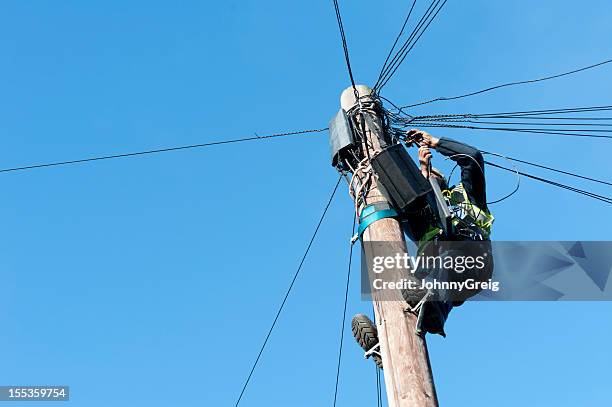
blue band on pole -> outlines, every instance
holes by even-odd
[[[382,219],[389,218],[395,218],[399,215],[395,210],[391,208],[380,210],[376,210],[376,206],[372,205],[363,209],[360,217],[360,221],[358,230],[358,234],[359,238],[361,238],[366,229],[372,224],[377,221]]]

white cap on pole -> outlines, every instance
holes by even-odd
[[[342,109],[348,112],[351,109],[359,103],[355,97],[354,88],[351,86],[343,91],[341,95],[340,101]],[[373,91],[371,88],[365,85],[356,85],[355,87],[360,97],[372,95]]]

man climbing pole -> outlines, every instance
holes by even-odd
[[[433,279],[451,282],[461,282],[470,279],[483,283],[492,277],[493,262],[490,238],[491,229],[494,219],[487,206],[484,161],[481,153],[475,148],[463,143],[447,138],[437,138],[424,131],[413,129],[406,134],[406,145],[419,145],[419,161],[421,174],[432,182],[436,182],[443,197],[428,196],[427,204],[402,219],[405,233],[418,247],[417,255],[437,256],[447,258],[455,258],[470,256],[474,258],[480,256],[483,260],[483,267],[461,267],[461,269],[443,266],[428,268],[420,267],[414,274],[420,279]],[[406,289],[401,292],[411,310],[422,313],[420,331],[444,335],[444,325],[447,317],[452,308],[461,305],[467,299],[477,294],[481,289],[454,291],[437,290],[434,292],[421,289],[410,290]],[[352,325],[353,334],[366,353],[378,344],[376,327],[368,317],[359,313],[353,318]],[[432,149],[454,161],[461,169],[461,181],[457,186],[449,187],[443,174],[431,165]],[[439,204],[447,206],[450,214],[450,228],[444,228],[438,209]],[[375,363],[382,367],[380,356],[372,353]]]

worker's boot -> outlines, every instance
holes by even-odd
[[[371,357],[379,368],[383,369],[382,359],[380,351],[377,329],[372,321],[364,314],[356,314],[352,320],[352,331],[355,338],[359,344],[366,353],[366,357]]]
[[[401,294],[403,298],[408,304],[412,308],[416,307],[421,301],[429,292],[425,289],[417,288],[413,289],[403,288],[401,290]],[[413,277],[411,278],[418,284],[417,287],[420,287],[422,281],[417,279]]]

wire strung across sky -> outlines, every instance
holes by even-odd
[[[549,180],[535,175],[519,171],[502,166],[488,161],[485,161],[486,164],[497,168],[512,172],[531,179],[545,183],[577,193],[612,205],[612,197],[608,197],[570,186],[554,181]]]
[[[339,383],[342,355],[344,336],[344,328],[346,320],[346,315],[350,282],[351,268],[352,264],[353,250],[354,244],[349,240],[349,255],[345,290],[343,311],[342,316],[340,327],[340,331],[339,348],[336,375],[333,406],[335,407],[337,402],[338,389]],[[356,224],[357,220],[356,217],[353,217],[353,223],[352,227],[351,238],[355,233]]]
[[[315,239],[331,204],[343,177],[340,175],[320,217],[317,225],[296,270],[289,286],[278,309],[271,325],[268,331],[264,341],[252,366],[243,386],[235,405],[237,407],[241,401],[245,391],[264,351],[274,328],[296,281],[301,271],[307,256],[309,253]]]
[[[535,128],[515,128],[493,127],[488,127],[464,125],[445,124],[425,122],[418,122],[419,127],[427,128],[438,127],[442,128],[459,129],[481,130],[494,131],[527,133],[549,135],[568,136],[579,137],[612,139],[612,135],[606,135],[582,133],[572,133],[577,130],[573,130],[557,131]]]
[[[344,52],[345,60],[350,80],[356,96],[358,95],[354,78],[351,66],[348,47],[345,33],[341,15],[339,7],[338,0],[333,0],[336,16],[338,27],[340,32],[343,50]]]
[[[414,8],[416,4],[417,0],[414,0],[411,7],[397,36],[384,62],[379,75],[379,81],[382,76],[393,53],[398,42],[403,34],[407,24],[412,14]]]
[[[503,156],[505,159],[517,162],[536,167],[563,174],[579,178],[606,185],[612,186],[611,182],[601,180],[570,172],[553,168],[548,166],[546,166],[531,162],[519,159],[506,156]],[[494,154],[492,153],[481,150],[482,153],[487,154]]]
[[[425,115],[412,116],[400,111],[391,113],[394,115],[417,119],[431,119],[448,120],[470,118],[520,118],[524,120],[529,119],[535,119],[540,120],[545,119],[568,120],[611,120],[612,118],[608,117],[604,118],[585,118],[581,116],[575,116],[567,118],[550,117],[559,114],[580,114],[596,112],[612,111],[612,105],[604,105],[600,106],[580,107],[567,108],[547,109],[505,112],[489,113],[481,113],[477,114],[473,113],[447,114]],[[392,105],[400,110],[403,108],[398,108],[394,105]]]
[[[391,60],[387,59],[382,69],[378,79],[373,88],[378,93],[386,85],[396,72],[408,55],[431,24],[435,19],[448,0],[433,0],[424,14],[417,24],[412,32],[399,49]],[[403,26],[398,39],[403,32],[404,28]],[[407,21],[413,9],[411,9],[408,16]]]
[[[204,143],[155,149],[136,152],[126,153],[111,155],[92,157],[81,159],[45,163],[16,167],[0,169],[0,173],[14,172],[35,169],[68,165],[122,158],[176,151],[201,148],[229,144],[258,140],[261,140],[313,133],[319,133],[328,130],[328,128],[322,128],[324,129],[306,130],[274,134],[261,136],[256,136],[230,140],[226,140]]]
[[[585,113],[602,112],[612,112],[612,106],[599,106],[525,111],[478,114],[469,113],[457,114],[445,114],[412,116],[403,112],[392,103],[397,111],[387,111],[388,116],[394,125],[401,129],[407,129],[413,127],[463,129],[512,132],[552,135],[611,139],[612,136],[600,133],[612,133],[611,125],[604,122],[612,119],[612,117],[583,117]]]
[[[515,169],[510,169],[491,162],[485,162],[489,165],[502,169],[513,172],[519,175],[572,191],[588,197],[612,204],[612,198],[550,180],[537,176],[519,171]],[[387,111],[392,124],[400,126],[402,128],[392,127],[391,131],[401,140],[407,141],[405,134],[405,129],[411,126],[428,127],[433,126],[448,127],[453,125],[447,125],[434,123],[420,122],[417,117],[409,116],[405,117],[393,112]],[[611,182],[589,177],[572,172],[558,169],[524,160],[499,155],[508,160],[518,162],[536,167],[586,180],[612,186]],[[508,113],[503,114],[512,114],[525,115],[534,114],[568,113],[572,113],[577,111],[583,113],[598,110],[607,109],[610,107],[592,107],[588,108],[554,109],[534,111],[527,111]],[[533,131],[522,129],[507,129],[510,131],[524,131],[536,133],[559,134],[574,136],[588,136],[583,134]],[[445,120],[450,117],[467,116],[467,115],[438,115]],[[470,128],[473,126],[454,126],[460,128]],[[504,130],[499,128],[485,128],[491,130]],[[486,154],[498,155],[498,154],[482,151]],[[598,135],[587,135],[595,138]],[[476,117],[482,115],[469,115]],[[601,136],[611,138],[612,136]]]
[[[525,84],[530,84],[550,80],[574,74],[598,67],[611,63],[612,59],[610,59],[595,64],[559,74],[528,80],[512,82],[502,84],[460,95],[449,97],[440,97],[416,103],[404,106],[401,109],[411,108],[436,102],[455,100],[481,94],[502,88]]]

